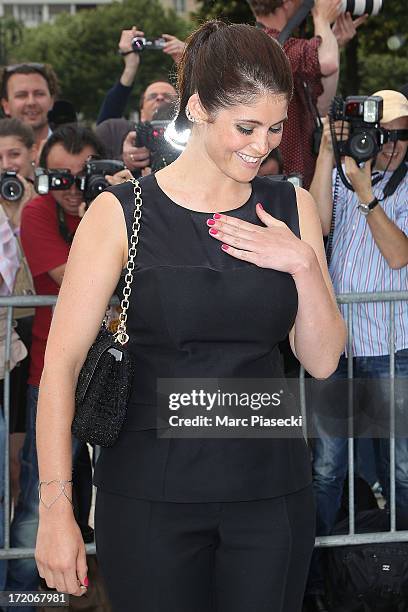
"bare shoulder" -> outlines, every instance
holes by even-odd
[[[303,188],[297,187],[295,188],[296,194],[298,211],[300,232],[302,239],[307,239],[311,235],[316,235],[316,233],[321,236],[322,232],[320,220],[316,204],[314,199],[310,193]]]
[[[101,242],[108,247],[109,246],[116,252],[118,248],[123,254],[122,260],[123,268],[126,264],[128,249],[127,228],[122,206],[117,197],[112,192],[103,192],[91,203],[82,220],[76,233],[76,239],[89,241],[90,244],[94,244]]]

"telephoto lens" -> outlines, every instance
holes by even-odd
[[[342,0],[342,12],[346,13],[347,12],[354,16],[360,16],[366,14],[373,16],[378,15],[382,8],[383,0]]]
[[[17,201],[21,199],[24,193],[24,186],[20,179],[17,176],[16,172],[12,171],[4,171],[0,176],[0,196],[3,200],[13,202]]]

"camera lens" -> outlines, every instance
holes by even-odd
[[[366,161],[374,157],[376,153],[377,149],[377,145],[374,139],[369,133],[365,132],[359,132],[352,137],[349,144],[350,152],[351,156],[357,161]]]
[[[342,0],[342,12],[350,12],[352,15],[357,16],[365,14],[374,15],[378,15],[382,8],[383,0]]]
[[[86,192],[86,199],[90,201],[94,199],[105,189],[109,186],[108,182],[106,181],[104,177],[99,175],[100,176],[92,176],[88,178],[88,182]]]
[[[13,202],[21,199],[23,195],[24,191],[24,187],[21,181],[16,177],[11,177],[7,176],[2,178],[0,186],[0,195],[2,199]]]
[[[131,42],[132,50],[137,53],[142,52],[145,47],[146,43],[146,39],[142,37],[134,37]]]

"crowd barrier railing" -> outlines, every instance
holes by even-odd
[[[355,469],[354,462],[354,439],[352,435],[348,438],[348,489],[349,533],[344,535],[322,536],[316,538],[316,547],[324,547],[389,542],[397,542],[408,541],[408,530],[396,530],[395,466],[395,348],[396,344],[395,331],[395,302],[408,301],[408,291],[392,291],[388,292],[356,293],[341,294],[337,296],[338,303],[346,305],[346,321],[348,333],[347,341],[348,379],[353,380],[353,352],[352,348],[353,332],[353,308],[355,304],[380,302],[389,303],[389,317],[388,328],[389,332],[390,378],[389,391],[390,411],[389,436],[390,446],[390,530],[385,532],[359,534],[355,532],[355,503],[354,480]],[[300,388],[300,398],[304,438],[308,438],[307,423],[307,412],[304,368],[301,368],[299,380]],[[352,396],[349,400],[352,407],[353,401]],[[408,409],[408,396],[406,400]]]
[[[358,303],[379,302],[386,302],[390,304],[389,318],[390,356],[390,512],[390,530],[386,532],[359,534],[355,533],[354,497],[354,477],[349,477],[349,533],[345,535],[316,537],[316,546],[323,547],[402,541],[408,541],[408,531],[396,531],[395,485],[395,390],[394,386],[395,372],[395,302],[408,300],[408,291],[403,292],[351,293],[337,296],[338,303],[347,305],[346,321],[348,329],[348,378],[353,379],[352,341],[353,335],[352,325],[353,305]],[[34,558],[34,548],[10,548],[10,488],[9,463],[10,398],[10,371],[9,367],[13,316],[13,308],[28,307],[55,306],[57,296],[37,296],[18,296],[0,297],[0,308],[7,308],[6,322],[5,369],[3,400],[4,421],[6,434],[5,438],[4,511],[4,546],[0,550],[0,559]],[[301,367],[299,379],[301,412],[303,419],[303,434],[307,440],[307,413],[305,383],[305,371]],[[348,464],[349,474],[354,476],[354,440],[351,435],[348,439]],[[86,544],[87,554],[95,554],[95,544]],[[118,300],[112,300],[115,305]]]

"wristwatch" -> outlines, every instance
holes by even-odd
[[[367,216],[379,203],[378,199],[375,196],[374,199],[368,204],[364,204],[360,203],[356,206],[362,215]]]

